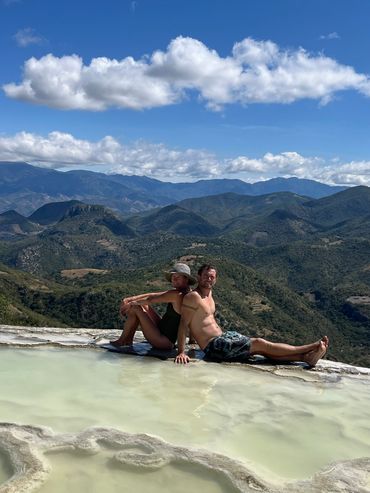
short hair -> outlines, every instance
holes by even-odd
[[[202,264],[198,270],[198,272],[197,272],[199,276],[202,275],[203,271],[215,270],[217,273],[217,271],[216,267],[211,264]]]

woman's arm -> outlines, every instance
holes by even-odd
[[[148,293],[140,294],[132,296],[125,298],[123,298],[122,302],[128,303],[134,301],[140,301],[150,296],[155,296],[163,294],[167,292],[168,291],[164,291],[162,292],[152,293]]]
[[[139,295],[128,298],[123,299],[120,306],[120,312],[121,316],[126,315],[131,306],[136,305],[148,305],[156,303],[176,303],[180,307],[182,302],[183,294],[179,291],[175,289],[172,289],[164,292],[148,293]]]
[[[120,312],[121,316],[125,316],[130,308],[132,302],[133,303],[148,304],[148,300],[147,302],[148,297],[153,297],[164,294],[167,292],[165,291],[161,292],[153,293],[148,293],[140,294],[132,296],[125,298],[122,299],[120,306]],[[144,300],[146,301],[143,303],[139,303]]]
[[[129,301],[129,304],[136,305],[144,305],[156,303],[166,303],[174,302],[179,299],[183,295],[177,290],[173,289],[165,292],[157,293],[151,293],[142,298]]]

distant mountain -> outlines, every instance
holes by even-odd
[[[292,178],[276,178],[251,184],[237,179],[218,179],[202,180],[192,183],[167,183],[145,177],[116,175],[107,175],[113,180],[130,187],[138,191],[154,193],[162,198],[180,201],[189,198],[195,198],[212,195],[216,195],[231,192],[244,195],[259,195],[268,194],[276,192],[289,192],[313,198],[318,198],[333,194],[346,189],[348,187],[330,186],[311,180]]]
[[[170,205],[143,217],[139,216],[128,219],[126,224],[136,231],[137,234],[147,234],[159,231],[164,231],[187,236],[191,235],[198,236],[205,236],[214,235],[220,232],[220,229],[210,223],[201,216],[176,205]]]
[[[28,219],[22,215],[13,210],[11,210],[0,214],[0,238],[7,238],[21,236],[30,234],[38,232],[42,230],[42,229],[39,225],[35,224]]]
[[[257,196],[246,196],[233,193],[228,193],[199,198],[187,199],[177,203],[177,205],[201,216],[219,228],[228,225],[235,220],[239,221],[241,225],[257,216],[266,216],[278,209],[286,209],[294,213],[302,213],[304,204],[311,199],[291,193],[280,192]]]
[[[95,235],[99,235],[104,238],[110,235],[130,237],[135,236],[134,231],[128,226],[112,211],[101,205],[92,205],[80,203],[76,203],[68,207],[61,219],[44,233],[43,236],[50,234],[61,233],[70,235],[72,234]]]
[[[24,163],[2,163],[0,165],[0,210],[14,209],[25,215],[32,213],[35,209],[47,203],[74,200],[105,205],[122,212],[137,212],[158,205],[156,201],[146,194],[133,191],[127,186],[110,180],[107,175],[83,170],[63,172],[35,167]]]
[[[311,219],[324,225],[333,226],[342,222],[358,218],[362,216],[370,214],[370,188],[365,186],[356,186],[336,194],[313,201],[306,202],[305,207]]]
[[[223,179],[207,180],[201,180],[194,183],[168,183],[143,176],[129,176],[99,173],[82,170],[63,172],[36,167],[25,163],[0,162],[0,212],[12,209],[25,215],[29,215],[36,209],[47,203],[75,200],[93,204],[101,204],[123,213],[135,213],[155,207],[169,205],[188,198],[208,196],[231,192],[243,195],[259,195],[282,191],[287,191],[312,198],[318,198],[332,194],[345,189],[345,187],[333,187],[310,180],[304,180],[296,178],[283,179],[279,178],[251,184],[238,180]]]
[[[336,244],[337,236],[350,237],[355,233],[359,241],[370,237],[368,225],[370,221],[370,190],[365,187],[355,187],[325,198],[313,200],[286,191],[260,196],[245,196],[231,193],[185,200],[179,203],[126,218],[120,217],[104,206],[87,204],[74,201],[45,205],[30,217],[43,223],[41,232],[28,235],[23,231],[21,241],[14,237],[12,243],[0,249],[0,260],[11,266],[22,268],[30,272],[44,274],[58,271],[66,265],[72,268],[88,267],[105,268],[118,267],[127,261],[130,266],[145,248],[154,259],[156,254],[166,258],[167,253],[176,251],[180,244],[187,245],[191,251],[193,242],[203,244],[205,239],[210,241],[209,250],[221,240],[233,246],[231,255],[237,259],[245,259],[243,249],[277,247],[304,241],[308,244],[313,244],[312,251],[315,255],[324,246]],[[13,212],[2,215],[4,220],[11,216],[27,225],[27,219]],[[220,252],[224,254],[224,246]]]
[[[369,237],[370,233],[367,229],[370,216],[370,187],[359,186],[350,188],[330,196],[314,200],[287,192],[272,193],[267,195],[255,196],[243,196],[231,193],[199,198],[187,199],[176,204],[202,217],[210,223],[219,228],[221,234],[231,233],[256,246],[263,246],[303,239],[314,234],[339,234],[350,235],[353,228],[362,236]]]
[[[289,192],[304,196],[315,198],[319,198],[334,194],[346,189],[349,187],[337,186],[331,186],[312,180],[295,178],[294,176],[290,178],[275,178],[261,182],[257,182],[252,185],[252,195],[268,194],[275,192]]]
[[[29,216],[29,220],[35,223],[45,225],[55,223],[59,221],[66,213],[70,208],[78,204],[82,204],[82,202],[75,200],[70,201],[58,202],[49,203],[42,206]]]

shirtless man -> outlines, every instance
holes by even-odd
[[[198,287],[184,296],[181,312],[181,320],[178,335],[178,353],[175,359],[175,363],[189,363],[189,357],[184,353],[187,330],[190,329],[193,336],[205,354],[205,359],[216,361],[235,361],[246,360],[251,356],[258,354],[277,361],[302,361],[311,366],[315,366],[318,360],[325,356],[329,343],[328,337],[324,336],[321,340],[308,345],[294,346],[282,343],[275,343],[259,338],[250,338],[233,331],[223,333],[216,321],[214,316],[215,310],[215,305],[212,295],[212,289],[216,282],[217,272],[214,266],[205,263],[198,271]]]

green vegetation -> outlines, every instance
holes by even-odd
[[[367,188],[360,187],[315,201],[285,193],[259,197],[247,197],[234,194],[185,201],[180,206],[171,206],[124,220],[103,207],[75,203],[63,210],[64,214],[56,223],[44,226],[43,232],[0,243],[0,259],[6,266],[0,266],[0,322],[9,324],[115,328],[122,326],[117,312],[120,300],[130,294],[164,289],[167,285],[162,278],[162,272],[178,259],[192,264],[193,272],[202,262],[211,261],[219,268],[219,281],[215,288],[219,323],[226,329],[232,327],[244,333],[301,344],[328,334],[331,338],[330,358],[370,366],[370,305],[363,301],[353,301],[354,297],[370,297],[370,236],[366,228],[370,215],[370,194]],[[63,269],[86,269],[75,275],[62,275]],[[87,269],[103,269],[105,272],[94,272]]]

